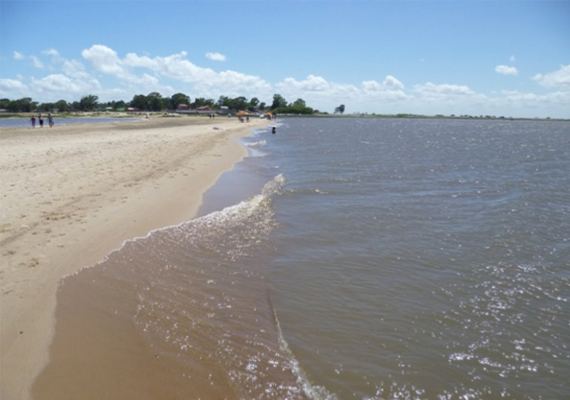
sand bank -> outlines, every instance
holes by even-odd
[[[248,124],[240,123],[237,119],[179,118],[157,118],[144,121],[89,125],[74,125],[38,128],[0,128],[0,183],[1,187],[0,242],[2,258],[0,269],[0,386],[2,399],[28,399],[30,385],[47,361],[49,346],[53,332],[56,292],[60,278],[98,262],[128,239],[145,235],[151,230],[185,221],[193,217],[201,204],[202,195],[220,175],[247,154],[245,149],[235,141],[266,122],[255,120]]]

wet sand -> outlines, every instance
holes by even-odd
[[[198,117],[166,118],[156,117],[148,120],[107,124],[57,126],[53,128],[0,128],[0,181],[1,189],[0,226],[0,244],[3,262],[0,267],[0,383],[2,399],[29,399],[31,384],[48,360],[48,350],[54,330],[54,314],[58,284],[63,277],[95,264],[128,239],[144,236],[151,230],[187,221],[195,215],[201,203],[202,195],[220,176],[248,153],[236,140],[266,123],[257,119],[247,124],[234,119]]]

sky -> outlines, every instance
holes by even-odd
[[[500,116],[536,118],[570,118],[570,1],[479,1],[475,0],[417,1],[407,0],[329,1],[325,0],[265,1],[118,0],[112,1],[69,0],[65,1],[1,0],[0,5],[0,97],[14,100],[29,97],[38,102],[79,101],[83,96],[96,95],[100,102],[132,100],[135,95],[157,92],[166,98],[178,93],[217,100],[220,96],[253,98],[271,104],[274,94],[279,94],[291,103],[300,98],[310,107],[331,113],[343,103],[346,113]]]

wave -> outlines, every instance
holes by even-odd
[[[301,399],[317,392],[307,381],[293,356],[280,341],[282,336],[272,308],[265,295],[268,289],[264,271],[274,252],[268,237],[276,225],[271,198],[281,193],[287,181],[283,175],[278,175],[264,185],[260,193],[237,204],[181,224],[154,230],[145,237],[126,241],[121,248],[110,253],[104,261],[69,278],[59,294],[62,307],[58,312],[60,321],[81,320],[85,331],[76,341],[73,326],[57,325],[55,341],[76,343],[80,349],[72,353],[79,364],[95,348],[98,354],[115,354],[123,350],[127,353],[115,364],[102,363],[92,368],[91,374],[84,374],[79,377],[89,385],[93,383],[91,375],[109,383],[119,371],[135,371],[143,369],[150,378],[142,382],[132,373],[122,377],[140,392],[157,386],[165,397],[180,398],[193,391],[206,398],[276,398]],[[48,366],[52,371],[68,367],[55,361]],[[120,393],[123,385],[111,387],[112,394]],[[41,380],[47,385],[58,385],[45,377]],[[58,354],[52,354],[53,361],[61,359]]]
[[[305,372],[301,367],[298,361],[290,349],[288,344],[284,337],[276,311],[273,306],[270,296],[267,297],[273,314],[274,321],[278,334],[279,346],[283,354],[285,354],[290,361],[291,368],[296,378],[297,384],[302,388],[303,392],[308,398],[316,400],[338,400],[337,396],[329,392],[322,386],[313,385],[310,381]]]
[[[263,140],[259,141],[250,143],[246,143],[245,146],[250,147],[254,147],[252,148],[258,147],[262,147],[266,146],[267,143],[266,140]]]

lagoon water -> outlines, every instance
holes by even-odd
[[[61,118],[55,117],[54,120],[55,126],[63,125],[80,124],[106,123],[131,121],[142,120],[141,118],[117,118],[95,117],[71,117]],[[30,118],[0,118],[0,128],[32,128],[31,125]],[[44,114],[44,128],[49,128],[47,117],[47,114]],[[40,128],[38,120],[36,118],[36,129]]]
[[[243,141],[252,153],[208,192],[198,219],[152,232],[147,237],[130,241],[100,264],[65,279],[58,295],[57,324],[50,362],[35,383],[35,398],[61,398],[63,377],[78,387],[64,389],[68,399],[80,393],[82,398],[269,399],[568,399],[570,390],[570,122],[355,118],[314,119],[292,118],[278,122],[276,136],[267,127]]]

